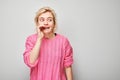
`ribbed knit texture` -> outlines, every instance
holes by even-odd
[[[23,55],[25,64],[30,67],[30,80],[66,80],[65,72],[64,68],[72,65],[73,61],[73,50],[67,38],[59,34],[58,34],[53,38],[51,39],[43,38],[42,41],[40,48],[40,53],[39,57],[34,64],[30,64],[30,62],[29,58],[30,52],[33,48],[36,42],[37,38],[37,34],[32,34],[34,35],[31,35],[27,38],[26,43],[26,47],[25,51]]]

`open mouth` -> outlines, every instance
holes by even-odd
[[[49,29],[51,27],[41,27],[39,28],[42,32],[42,30]]]

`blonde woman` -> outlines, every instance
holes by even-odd
[[[37,13],[36,14],[35,19],[36,29],[36,33],[31,35],[27,37],[26,42],[26,48],[23,55],[25,64],[29,67],[30,67],[30,80],[73,80],[72,72],[73,54],[73,50],[68,39],[62,35],[55,33],[56,25],[56,16],[54,10],[48,7],[42,7],[44,8],[39,9]]]

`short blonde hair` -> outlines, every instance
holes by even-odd
[[[56,14],[54,10],[52,8],[48,7],[44,7],[40,9],[36,12],[36,15],[34,19],[36,26],[38,25],[38,19],[40,15],[44,13],[49,12],[52,14],[54,23],[54,30],[56,27],[56,23],[57,25],[56,18]]]

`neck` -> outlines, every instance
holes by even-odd
[[[50,39],[55,37],[55,34],[54,33],[50,33],[48,34],[44,34],[45,38],[46,38]]]

